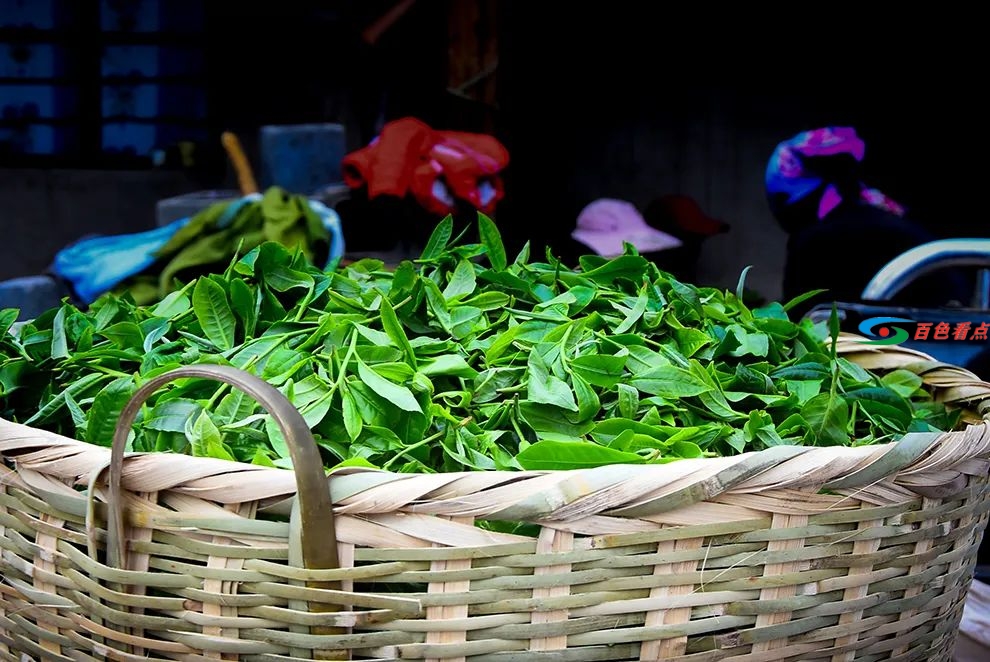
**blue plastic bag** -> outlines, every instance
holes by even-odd
[[[191,218],[184,218],[157,229],[139,233],[92,238],[83,240],[56,253],[51,272],[68,282],[81,302],[88,305],[127,279],[140,273],[151,266],[156,260],[155,254],[183,227],[190,222]],[[345,250],[343,233],[340,219],[336,212],[317,201],[309,200],[310,207],[321,219],[331,238],[327,266],[332,264],[343,256]],[[222,229],[231,223],[243,205],[261,200],[261,194],[252,194],[231,202],[217,222]]]

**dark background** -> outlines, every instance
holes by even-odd
[[[201,63],[180,82],[201,96],[203,112],[182,118],[179,101],[148,122],[174,122],[166,134],[197,142],[194,166],[153,168],[143,154],[109,153],[100,144],[99,62],[104,46],[134,39],[117,31],[99,33],[99,14],[111,0],[78,0],[61,27],[46,34],[80,53],[61,81],[77,86],[81,105],[61,122],[79,133],[59,155],[29,156],[0,149],[0,207],[8,233],[0,278],[39,272],[62,245],[90,232],[132,232],[153,226],[155,201],[179,193],[234,185],[217,138],[222,130],[236,130],[253,158],[260,125],[339,121],[345,126],[350,150],[367,143],[385,120],[414,115],[437,128],[492,132],[509,148],[512,161],[505,175],[508,194],[496,217],[511,249],[528,240],[553,244],[568,234],[581,207],[598,197],[621,197],[642,206],[661,193],[679,192],[694,196],[707,211],[732,223],[733,231],[706,249],[703,280],[733,285],[743,265],[757,264],[754,283],[774,297],[785,239],[770,217],[762,192],[763,169],[775,144],[801,130],[827,125],[853,125],[866,140],[869,181],[908,206],[917,217],[942,236],[985,236],[979,179],[986,143],[982,126],[973,17],[908,13],[872,16],[834,5],[782,12],[728,11],[713,2],[690,11],[642,2],[536,3],[513,0],[420,0],[373,46],[361,40],[362,31],[395,4],[381,1],[179,2],[186,14],[171,17],[175,30],[138,38],[198,52]],[[496,73],[464,98],[447,92],[453,78],[496,58]],[[0,29],[0,45],[41,38],[9,25]],[[477,52],[465,62],[465,48]]]

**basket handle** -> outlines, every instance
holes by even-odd
[[[338,569],[339,565],[332,504],[326,476],[316,443],[307,424],[299,412],[276,388],[254,375],[230,366],[203,364],[178,368],[153,378],[140,387],[123,409],[114,432],[109,470],[108,562],[112,567],[123,568],[125,548],[121,487],[124,453],[128,435],[142,405],[160,387],[176,379],[194,377],[214,379],[240,389],[263,406],[278,424],[288,447],[295,472],[300,520],[300,542],[303,567],[313,569]],[[339,590],[339,582],[313,582],[310,587]]]

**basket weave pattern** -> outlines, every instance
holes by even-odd
[[[300,568],[295,476],[289,472],[221,461],[159,454],[128,456],[121,471],[128,542],[122,570],[106,563],[107,488],[103,479],[110,451],[0,419],[0,656],[8,660],[199,660],[384,659],[493,662],[624,660],[767,662],[782,660],[949,660],[978,546],[987,520],[990,424],[979,422],[990,388],[970,374],[905,349],[871,349],[845,338],[840,351],[865,368],[914,368],[943,400],[967,409],[970,423],[961,431],[909,436],[897,444],[843,448],[779,448],[735,457],[557,472],[398,475],[357,469],[333,475],[331,486],[340,569]],[[480,529],[477,520],[528,522],[538,526],[537,538]],[[307,583],[339,581],[341,590],[307,587]]]

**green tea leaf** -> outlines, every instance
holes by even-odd
[[[624,320],[614,330],[614,334],[622,334],[632,329],[642,316],[646,309],[649,301],[645,286],[641,291],[633,307],[626,316]]]
[[[283,386],[283,392],[286,392],[292,404],[298,408],[302,408],[314,402],[328,398],[331,394],[331,387],[322,377],[317,374],[311,374],[291,384],[291,393],[289,393],[287,388]]]
[[[726,439],[726,441],[732,449],[739,453],[745,452],[746,446],[746,439],[743,430],[739,429],[734,429]]]
[[[65,402],[77,432],[80,436],[84,436],[87,423],[87,417],[80,406],[71,394],[65,393]]]
[[[508,295],[501,292],[495,292],[489,291],[487,292],[482,292],[462,301],[463,305],[473,307],[483,311],[490,311],[503,309],[510,305],[511,299]]]
[[[273,468],[277,466],[274,464],[265,450],[259,448],[255,452],[254,456],[252,457],[251,464]]]
[[[129,377],[122,377],[115,380],[105,386],[96,396],[91,407],[87,418],[86,437],[87,442],[104,446],[111,446],[114,430],[121,413],[133,394],[133,379]]]
[[[193,291],[192,301],[195,314],[208,340],[221,349],[226,350],[230,349],[234,346],[235,320],[227,299],[227,295],[220,286],[210,279],[199,279]]]
[[[411,392],[405,387],[392,383],[380,375],[362,361],[358,360],[358,374],[363,383],[369,387],[372,391],[402,410],[407,411],[422,413],[421,407]]]
[[[322,398],[312,402],[305,406],[300,408],[300,412],[305,422],[311,429],[317,427],[329,413],[331,409],[331,403],[329,398]]]
[[[230,424],[248,417],[258,408],[258,405],[251,396],[238,389],[234,389],[222,398],[216,409],[215,417],[224,424]]]
[[[386,333],[393,343],[403,351],[406,362],[415,370],[417,364],[415,353],[409,342],[409,340],[397,317],[390,301],[385,297],[381,298],[380,313],[383,327]]]
[[[638,455],[588,443],[559,441],[540,441],[528,447],[516,456],[517,461],[526,470],[541,471],[568,470],[590,468],[613,464],[642,464],[646,460]]]
[[[569,365],[572,371],[591,384],[610,389],[623,379],[624,369],[628,356],[618,356],[591,354],[577,357],[569,361]]]
[[[525,264],[529,262],[530,258],[530,254],[531,246],[529,240],[523,246],[515,259],[512,266],[520,266]]]
[[[440,291],[436,283],[429,279],[423,280],[429,312],[435,317],[441,328],[450,333],[451,327],[451,319],[449,310],[444,296]]]
[[[533,343],[543,338],[558,325],[554,323],[534,320],[528,320],[504,331],[496,336],[486,352],[486,360],[489,365],[496,363],[516,343],[528,342]]]
[[[230,283],[230,297],[232,308],[240,320],[246,337],[254,336],[260,305],[260,300],[242,278],[234,278]]]
[[[664,356],[646,347],[633,345],[628,347],[627,366],[628,370],[633,374],[645,372],[661,365],[667,365],[672,362]]]
[[[555,406],[531,402],[524,399],[518,403],[520,415],[527,425],[540,437],[544,439],[567,440],[579,440],[596,426],[594,422],[577,420],[577,414]]]
[[[668,398],[675,398],[695,396],[711,391],[711,387],[687,370],[668,365],[660,366],[634,376],[629,382],[632,386],[647,394]]]
[[[629,385],[622,383],[617,383],[618,405],[618,410],[621,417],[628,419],[632,419],[635,417],[639,407],[639,395],[637,389]]]
[[[159,342],[169,330],[171,325],[168,319],[162,318],[151,318],[141,323],[140,328],[144,336],[142,347],[145,353],[151,352],[155,344]]]
[[[833,359],[836,355],[836,345],[841,329],[841,324],[837,306],[835,302],[833,302],[828,324],[829,332],[831,339],[831,350]]]
[[[69,357],[68,345],[65,328],[66,307],[64,306],[58,309],[53,322],[53,334],[50,355],[52,359],[61,359]]]
[[[351,441],[355,441],[360,437],[363,427],[363,421],[359,412],[355,401],[349,390],[346,387],[341,390],[342,406],[342,413],[344,426]]]
[[[452,235],[453,229],[453,220],[452,216],[448,215],[436,227],[430,237],[421,255],[421,260],[426,261],[435,260],[443,254]]]
[[[753,410],[750,414],[749,418],[743,429],[744,437],[747,442],[760,442],[758,447],[764,448],[781,445],[785,443],[777,432],[773,420],[767,412]]]
[[[541,355],[534,349],[530,354],[528,365],[527,383],[529,400],[536,403],[552,405],[574,412],[578,412],[578,407],[575,401],[573,393],[567,383],[552,374]]]
[[[894,424],[902,431],[906,432],[913,416],[913,410],[908,402],[891,389],[878,387],[868,387],[846,392],[845,397],[849,403],[857,402],[864,411],[875,417],[882,417],[887,421]]]
[[[390,381],[398,383],[405,383],[413,380],[416,374],[414,370],[405,363],[399,362],[386,362],[375,364],[373,368],[375,372]]]
[[[304,272],[281,265],[264,272],[264,281],[267,286],[278,292],[287,292],[295,288],[311,289],[315,286],[315,282],[312,276]]]
[[[769,337],[764,333],[754,333],[748,331],[740,325],[734,325],[728,326],[728,331],[734,335],[739,344],[738,347],[730,352],[731,356],[739,357],[750,355],[758,357],[767,357],[769,350]]]
[[[272,448],[276,455],[279,459],[289,461],[286,468],[291,467],[291,454],[288,445],[278,424],[272,416],[266,414],[262,417],[265,433]],[[276,466],[280,465],[277,461]],[[285,466],[286,462],[281,464]]]
[[[644,257],[625,255],[610,260],[598,267],[582,274],[582,278],[602,284],[610,284],[621,278],[640,283],[649,263]]]
[[[831,374],[827,366],[823,364],[815,362],[802,363],[784,367],[774,370],[770,375],[775,379],[798,380],[821,380],[828,379]]]
[[[748,273],[752,268],[752,265],[747,265],[742,271],[738,280],[735,292],[737,299],[741,301],[744,300],[745,284],[746,277]]]
[[[734,389],[751,393],[766,394],[771,394],[776,392],[776,388],[769,376],[742,363],[736,365],[735,374],[736,379]]]
[[[184,433],[188,421],[198,416],[202,410],[202,405],[192,400],[179,398],[164,401],[157,403],[146,416],[142,424],[144,428],[160,431]]]
[[[812,439],[819,445],[844,445],[849,443],[849,436],[846,430],[849,417],[849,409],[846,401],[839,397],[834,397],[829,393],[822,393],[808,401],[801,409],[801,415],[807,421]]]
[[[525,379],[525,368],[507,368],[491,368],[481,372],[476,376],[473,383],[474,401],[480,404],[496,400],[502,392],[519,384]]]
[[[494,222],[486,215],[478,213],[479,232],[481,240],[486,249],[486,253],[492,266],[495,271],[502,271],[506,269],[507,265],[507,258],[505,249],[499,232]]]
[[[893,441],[907,431],[955,430],[960,416],[936,401],[911,367],[881,375],[833,354],[828,324],[789,319],[786,307],[773,301],[751,310],[742,299],[745,271],[735,292],[682,283],[628,246],[621,257],[584,256],[573,269],[546,250],[532,261],[527,247],[510,266],[495,222],[483,216],[478,218],[479,243],[462,243],[448,217],[435,230],[421,260],[403,262],[394,270],[377,258],[330,266],[325,274],[313,263],[306,229],[318,227],[303,197],[270,195],[264,230],[256,207],[248,206],[232,221],[245,246],[257,246],[241,259],[222,254],[179,272],[180,288],[155,305],[137,305],[130,295],[105,294],[85,311],[63,304],[16,325],[17,311],[0,312],[0,416],[106,444],[121,406],[135,386],[182,365],[229,364],[258,375],[274,385],[301,414],[328,461],[405,472],[521,470],[527,457],[538,466],[582,467],[620,461],[656,463],[758,450],[782,444],[872,444]],[[289,450],[273,419],[242,393],[203,379],[186,379],[154,394],[140,414],[127,450],[198,454],[291,469]],[[158,285],[152,274],[134,281],[133,298],[157,297]],[[606,457],[567,456],[570,451],[613,454]]]
[[[270,356],[265,363],[261,375],[268,382],[276,386],[283,384],[291,378],[311,360],[309,356],[295,350],[284,347],[278,347]]]
[[[8,360],[0,366],[0,396],[5,396],[17,391],[18,389],[23,388],[23,375],[30,370],[30,365],[27,359],[19,359],[15,360]]]
[[[476,276],[474,265],[468,260],[462,258],[458,263],[447,286],[443,291],[443,297],[448,302],[459,299],[474,292],[476,288]]]
[[[576,374],[571,377],[580,420],[589,420],[598,414],[601,408],[600,399],[588,382]]]
[[[6,309],[0,310],[0,339],[6,338],[13,324],[16,322],[19,315],[19,309],[14,309],[8,308]]]
[[[452,354],[446,354],[429,359],[420,366],[420,371],[426,376],[448,375],[470,379],[474,379],[478,373],[460,356]]]
[[[233,461],[237,461],[224,445],[222,439],[222,435],[206,411],[201,411],[192,425],[186,431],[186,435],[192,447],[194,456],[208,457]]]
[[[681,354],[689,358],[701,349],[713,343],[713,339],[706,333],[698,329],[690,328],[684,328],[674,330],[674,336]]]
[[[787,380],[785,384],[787,391],[797,398],[799,404],[803,405],[809,400],[821,393],[822,383],[820,380]]]
[[[135,322],[125,321],[111,325],[103,329],[100,334],[110,340],[118,347],[122,349],[141,349],[143,352],[144,336],[140,328]]]
[[[356,349],[356,355],[362,360],[369,365],[383,363],[389,363],[401,361],[403,357],[402,352],[396,348],[389,346],[385,347],[368,345],[359,345]]]
[[[101,382],[111,378],[107,375],[98,373],[89,373],[71,384],[64,390],[59,392],[37,409],[23,424],[32,425],[49,421],[65,404],[65,398],[66,394],[72,395],[77,401]],[[7,385],[4,390],[13,390],[12,385]]]
[[[873,384],[874,378],[870,373],[860,366],[851,362],[846,359],[840,357],[836,359],[839,368],[842,374],[857,384]]]
[[[355,328],[361,335],[378,347],[393,347],[393,339],[386,333],[373,329],[362,324],[354,324]]]
[[[172,292],[166,295],[152,310],[153,316],[168,319],[173,319],[186,312],[191,308],[191,303],[184,289]]]
[[[883,385],[905,398],[909,398],[919,391],[923,385],[923,379],[916,374],[907,370],[897,369],[885,375],[881,378]]]
[[[94,324],[97,330],[102,330],[112,323],[121,312],[121,303],[116,299],[109,297],[103,297],[94,304],[93,309],[96,313],[94,320]]]
[[[732,409],[721,389],[720,385],[698,361],[691,359],[689,372],[699,381],[707,385],[708,389],[699,395],[700,402],[720,420],[728,421],[745,418],[745,416]]]
[[[354,457],[342,461],[328,469],[329,474],[337,470],[350,467],[357,467],[373,469],[379,469],[375,465],[364,458],[360,457]]]
[[[698,444],[690,441],[677,440],[672,442],[669,447],[669,456],[683,459],[700,458],[704,456],[702,449]]]

